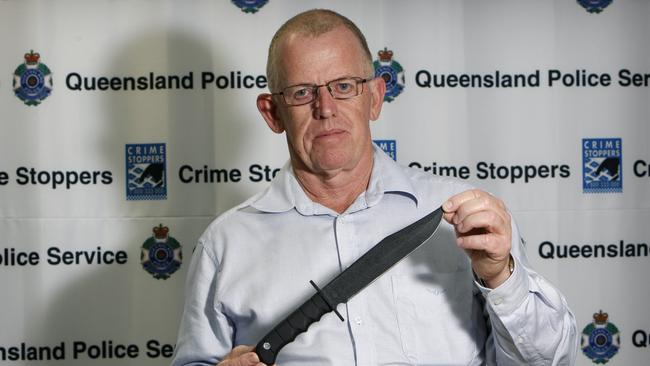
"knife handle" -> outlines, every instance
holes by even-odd
[[[343,322],[343,319],[332,304],[327,300],[325,295],[321,291],[312,281],[309,282],[316,288],[317,292],[290,315],[276,326],[266,335],[259,341],[255,348],[255,351],[259,357],[260,361],[270,366],[274,364],[278,353],[285,345],[291,342],[300,334],[306,331],[311,324],[320,320],[323,315],[333,310]]]

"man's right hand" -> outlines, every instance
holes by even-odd
[[[266,364],[260,362],[258,355],[254,352],[253,353],[254,347],[252,346],[245,346],[241,345],[234,348],[227,356],[224,360],[217,364],[217,366],[266,366]]]

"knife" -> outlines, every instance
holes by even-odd
[[[313,281],[309,281],[316,290],[314,295],[278,324],[257,343],[255,350],[261,361],[268,365],[273,365],[280,350],[287,344],[291,342],[300,334],[307,331],[308,327],[319,320],[325,314],[332,311],[344,322],[343,318],[336,309],[338,304],[346,302],[397,263],[433,236],[441,221],[443,214],[441,206],[417,221],[394,233],[384,238],[321,289]]]

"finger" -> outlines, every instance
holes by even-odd
[[[479,197],[489,195],[488,193],[477,189],[471,189],[459,193],[449,197],[447,201],[443,205],[443,210],[446,212],[453,212],[461,205],[465,202]]]
[[[504,221],[508,219],[509,216],[502,201],[497,198],[490,195],[484,195],[464,202],[461,206],[458,207],[452,220],[452,224],[457,224],[463,221],[466,217],[477,213],[486,211],[489,212],[493,212],[501,217]]]
[[[507,257],[510,251],[510,247],[503,239],[503,237],[495,234],[480,234],[476,235],[471,235],[459,237],[457,240],[458,246],[466,251],[472,257],[475,255],[482,257],[490,258],[496,261],[500,261]]]
[[[251,353],[246,353],[234,359],[228,361],[227,366],[254,366],[265,365],[260,362],[258,357],[256,353],[250,352]]]
[[[444,212],[443,217],[447,222],[452,223],[455,214],[459,207],[464,203],[470,200],[475,199],[484,195],[488,195],[487,193],[476,189],[464,191],[448,198],[448,200],[443,203],[442,207]]]
[[[258,355],[253,351],[254,347],[250,346],[237,346],[231,351],[224,361],[218,364],[221,366],[266,366],[260,362]]]
[[[254,350],[254,346],[240,345],[233,348],[233,349],[226,358],[227,359],[236,358],[246,353],[252,352]]]
[[[458,233],[462,235],[476,229],[483,229],[486,233],[505,234],[508,232],[507,224],[503,217],[494,211],[480,211],[467,216],[461,221],[455,225],[455,228]]]

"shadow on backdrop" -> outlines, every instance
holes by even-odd
[[[103,265],[88,267],[72,267],[80,273],[63,288],[49,306],[45,324],[37,325],[42,332],[39,337],[46,341],[61,340],[67,342],[66,361],[51,361],[52,365],[86,365],[90,361],[97,365],[155,365],[168,364],[162,344],[174,344],[182,311],[184,282],[191,255],[197,239],[210,221],[226,206],[244,199],[244,193],[238,185],[196,184],[182,184],[177,176],[181,164],[217,166],[240,154],[237,148],[246,146],[246,125],[231,119],[238,114],[235,94],[210,88],[201,89],[200,72],[230,69],[236,60],[229,59],[227,50],[215,50],[213,43],[182,30],[170,28],[148,29],[114,51],[110,65],[101,76],[145,76],[152,72],[158,75],[185,75],[194,72],[194,88],[190,90],[106,91],[92,91],[104,98],[102,114],[87,123],[96,123],[102,134],[96,144],[105,160],[105,167],[114,173],[115,201],[121,202],[121,213],[116,217],[88,221],[98,228],[97,235],[82,244],[87,251],[99,246],[116,251],[123,250],[128,254],[128,263],[121,265]],[[126,201],[125,144],[165,143],[167,150],[166,172],[167,200]],[[159,223],[170,228],[169,234],[182,244],[183,258],[181,268],[167,280],[154,279],[140,264],[141,246]],[[72,345],[75,340],[107,349],[122,344],[135,344],[139,349],[139,358],[89,359],[87,351],[77,359],[73,358]]]

